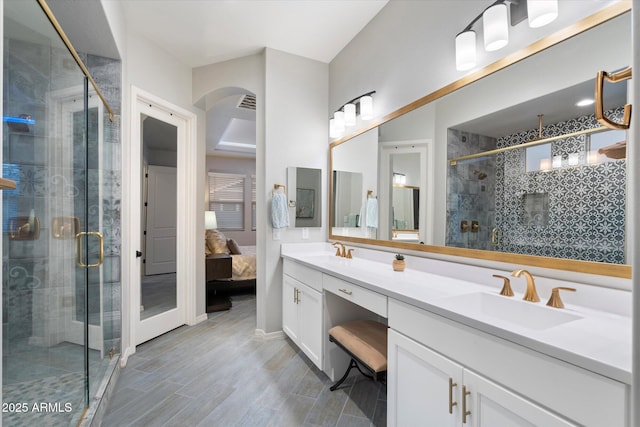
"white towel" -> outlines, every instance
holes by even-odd
[[[378,200],[372,197],[367,199],[366,210],[366,215],[365,219],[367,227],[376,228],[378,227]]]
[[[286,196],[283,192],[276,192],[272,198],[272,224],[273,228],[285,228],[289,227],[289,215]]]

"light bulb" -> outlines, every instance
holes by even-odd
[[[484,36],[484,43],[486,51],[495,51],[505,46],[508,42],[508,24],[507,6],[504,4],[497,4],[486,9],[482,16]]]
[[[527,10],[529,25],[532,28],[537,28],[548,24],[557,18],[558,14],[558,4],[557,0],[527,0]]]
[[[470,30],[461,33],[457,35],[455,40],[456,56],[456,70],[463,71],[473,68],[476,64],[476,33]]]

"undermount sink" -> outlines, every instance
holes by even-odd
[[[480,320],[496,320],[517,325],[526,328],[534,330],[543,330],[577,320],[582,319],[579,315],[562,310],[545,306],[543,302],[535,303],[524,301],[516,297],[509,297],[483,292],[478,292],[443,298],[440,302],[440,306],[460,313],[466,316]]]

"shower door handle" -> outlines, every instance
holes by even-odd
[[[94,268],[99,267],[103,264],[104,260],[104,239],[102,233],[95,231],[90,232],[81,232],[76,234],[76,257],[77,265],[82,268]],[[98,238],[99,242],[99,258],[97,263],[91,264],[85,264],[82,257],[83,253],[82,236],[94,236]]]
[[[502,234],[500,229],[496,227],[495,226],[492,230],[491,235],[491,242],[493,246],[495,246],[500,245],[501,241],[501,234]]]

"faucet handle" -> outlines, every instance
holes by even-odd
[[[576,288],[561,287],[557,287],[552,289],[552,293],[550,298],[546,305],[551,307],[558,308],[564,308],[564,305],[560,297],[559,292],[560,290],[572,292],[576,292]]]
[[[503,286],[500,292],[500,296],[501,295],[509,297],[515,296],[513,291],[510,284],[510,279],[504,276],[500,275],[493,275],[493,277],[500,278],[504,280]]]
[[[352,252],[355,250],[352,248],[347,250],[346,258],[350,259],[354,258],[352,256]]]

